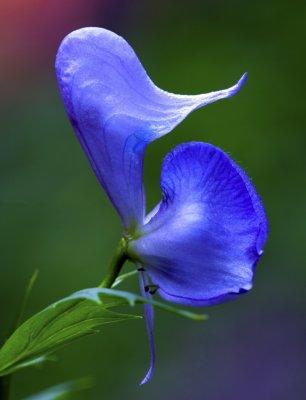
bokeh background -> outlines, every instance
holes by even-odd
[[[256,400],[306,399],[305,303],[306,273],[306,171],[305,70],[306,4],[304,0],[260,0],[255,2],[239,0],[156,0],[152,1],[84,0],[0,0],[0,122],[0,330],[3,334],[14,317],[27,280],[36,267],[40,270],[39,280],[33,292],[27,314],[31,314],[60,297],[82,288],[95,286],[104,274],[121,233],[118,217],[93,175],[69,124],[59,97],[54,74],[54,57],[60,40],[73,29],[85,26],[103,26],[124,36],[135,49],[154,81],[164,89],[179,93],[197,93],[228,87],[245,71],[249,71],[249,81],[240,94],[233,99],[217,103],[193,114],[169,135],[153,143],[148,150],[145,163],[145,175],[149,209],[159,198],[159,175],[162,158],[178,142],[201,140],[214,143],[227,151],[248,171],[265,203],[270,223],[270,238],[259,266],[254,288],[251,293],[235,301],[208,309],[211,319],[206,324],[195,323],[158,311],[156,317],[157,368],[153,381],[145,387],[137,386],[148,364],[148,347],[143,321],[131,321],[105,328],[101,334],[78,341],[57,353],[60,361],[38,369],[23,370],[14,377],[14,400],[56,383],[84,376],[95,376],[96,388],[74,398],[97,399]],[[129,290],[138,290],[135,281],[124,285]]]

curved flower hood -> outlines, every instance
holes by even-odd
[[[118,212],[126,229],[136,225],[142,224],[145,213],[143,179],[143,163],[145,148],[152,141],[168,133],[192,111],[221,99],[230,97],[237,93],[245,81],[245,74],[237,84],[228,89],[200,95],[176,95],[159,89],[149,78],[133,50],[123,38],[110,31],[100,28],[84,28],[73,32],[64,39],[59,48],[56,60],[56,71],[62,97],[73,128],[87,156],[96,175]]]

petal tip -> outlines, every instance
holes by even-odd
[[[241,77],[237,83],[233,88],[232,93],[231,91],[230,97],[233,96],[241,90],[246,83],[248,79],[248,74],[246,71]]]
[[[139,386],[142,386],[146,384],[150,381],[152,376],[152,372],[150,371],[148,371],[148,373],[146,375],[139,384]]]

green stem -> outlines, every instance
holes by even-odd
[[[99,286],[101,288],[111,288],[113,284],[118,276],[124,263],[128,260],[128,256],[126,251],[127,243],[126,239],[122,238],[117,248],[106,275],[102,281]]]
[[[8,376],[7,376],[0,378],[0,399],[3,400],[9,400],[10,396],[10,391],[11,375],[10,375]]]

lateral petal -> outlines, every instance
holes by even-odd
[[[158,293],[164,298],[177,303],[196,306],[209,305],[225,301],[251,289],[255,266],[262,252],[267,236],[267,222],[261,201],[248,177],[242,170],[226,153],[210,144],[194,142],[180,145],[167,155],[164,161],[161,177],[162,199],[160,206],[143,228],[141,237],[130,244],[131,250],[145,266],[153,283],[159,286]]]

